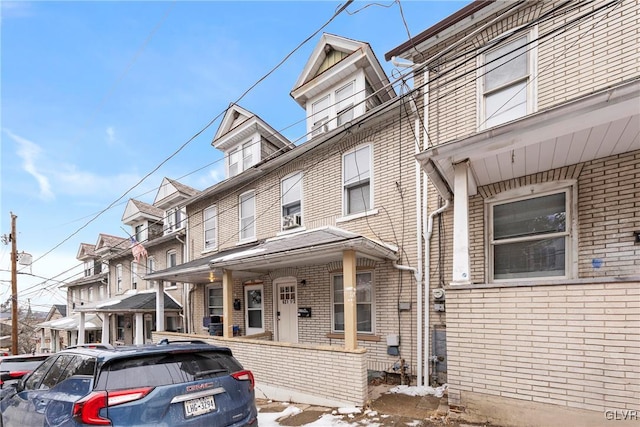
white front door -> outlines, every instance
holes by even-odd
[[[298,343],[298,311],[296,289],[296,279],[292,278],[287,278],[277,282],[277,312],[278,340],[282,342]]]
[[[252,285],[250,286],[245,286],[245,315],[246,335],[251,335],[265,332],[264,331],[263,285]]]

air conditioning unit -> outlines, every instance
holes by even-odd
[[[301,216],[299,213],[292,215],[287,215],[283,216],[282,221],[282,228],[285,229],[289,229],[297,227],[302,225],[301,222]]]
[[[315,136],[324,133],[328,131],[328,126],[326,122],[322,122],[313,126],[312,131],[312,136]]]

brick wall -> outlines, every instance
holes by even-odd
[[[640,397],[640,281],[617,282],[612,280],[604,283],[579,283],[542,286],[506,287],[450,287],[447,291],[447,326],[449,390],[449,404],[465,406],[465,393],[477,393],[572,408],[603,412],[607,409],[637,410]]]
[[[362,349],[351,351],[346,351],[339,347],[327,346],[313,346],[236,338],[230,339],[168,333],[153,333],[154,343],[164,338],[171,340],[180,339],[201,339],[213,344],[229,347],[240,363],[254,374],[256,382],[256,396],[281,401],[287,401],[336,407],[345,406],[363,406],[367,398],[366,350]]]

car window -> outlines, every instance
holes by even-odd
[[[7,360],[0,363],[0,371],[30,371],[34,369],[42,363],[42,361],[46,359],[46,357],[41,359],[33,359],[11,360]]]
[[[38,389],[49,389],[53,387],[62,380],[66,378],[65,371],[75,356],[70,354],[62,354],[51,367],[43,379]]]
[[[87,375],[94,376],[95,364],[96,360],[92,357],[83,355],[76,355],[74,359],[71,362],[65,373],[67,378],[74,375]]]
[[[24,388],[28,390],[34,389],[39,386],[40,382],[45,375],[49,369],[54,363],[59,356],[51,356],[40,365],[40,366],[35,369],[27,379],[24,384]]]
[[[144,386],[158,386],[188,382],[204,378],[225,375],[242,370],[241,366],[236,359],[226,353],[201,351],[202,352],[151,355],[114,361],[105,367],[99,377],[97,388],[109,390],[113,389],[132,388]]]

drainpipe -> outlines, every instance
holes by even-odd
[[[183,282],[182,296],[183,310],[183,332],[188,334],[190,325],[188,320],[189,318],[189,310],[187,284]],[[175,236],[178,241],[183,245],[183,263],[188,262],[189,256],[187,245],[188,239],[188,225],[185,218],[185,241],[181,240],[178,235]]]

